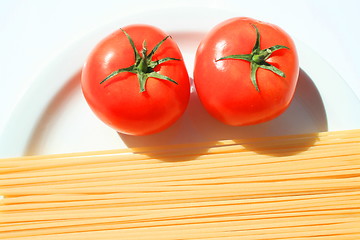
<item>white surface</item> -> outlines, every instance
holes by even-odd
[[[51,90],[62,85],[54,80],[61,78],[69,80],[80,66],[78,61],[82,58],[76,58],[77,49],[71,49],[74,59],[74,63],[68,60],[62,63],[58,57],[68,53],[70,47],[74,47],[77,40],[82,40],[101,26],[109,26],[108,23],[138,13],[152,9],[157,10],[157,14],[155,18],[159,18],[159,14],[169,8],[178,7],[182,9],[194,9],[204,4],[213,9],[212,14],[216,14],[216,9],[229,9],[237,11],[239,16],[248,16],[277,24],[286,30],[294,37],[317,51],[313,53],[305,47],[307,56],[314,54],[316,60],[321,62],[322,70],[327,78],[344,79],[359,98],[360,96],[359,70],[355,68],[355,61],[360,52],[356,45],[359,40],[359,31],[356,25],[360,19],[356,12],[359,5],[356,1],[342,1],[340,5],[337,1],[315,1],[302,1],[297,3],[296,10],[285,1],[273,1],[271,6],[265,1],[266,8],[255,7],[253,3],[238,1],[153,1],[151,6],[142,1],[138,1],[139,5],[133,2],[120,1],[14,1],[0,1],[0,28],[1,32],[0,59],[1,82],[0,95],[0,129],[13,114],[13,110],[23,95],[26,95],[34,84],[35,78],[39,73],[48,76],[50,70],[56,74],[55,78],[48,77],[47,81],[43,81],[41,87],[48,85],[49,92],[44,94],[52,95]],[[191,21],[180,12],[171,20],[177,27],[178,33],[182,28],[188,31],[196,30],[203,21],[210,25],[216,18],[203,12]],[[92,43],[82,42],[79,48],[80,57]],[[340,100],[337,107],[342,107],[341,96],[334,91],[329,99]],[[62,106],[67,111],[75,111],[81,108],[81,100],[79,106],[71,108]],[[76,91],[76,84],[68,85],[69,91]],[[324,57],[333,68],[329,68],[319,56]],[[13,135],[19,135],[24,129],[19,128]],[[73,97],[75,103],[79,96],[69,94],[69,98]],[[38,100],[31,103],[39,104],[39,109],[44,108]],[[91,132],[96,136],[102,132],[99,127],[98,131]],[[321,83],[323,87],[327,85],[326,78]],[[170,16],[164,14],[166,23]],[[129,137],[126,141],[129,143],[133,140]],[[61,114],[61,110],[56,110],[56,114]],[[54,118],[46,121],[54,123]],[[54,69],[48,69],[49,63]],[[53,61],[60,61],[55,66]],[[317,86],[320,91],[325,88]],[[341,75],[335,77],[337,71]],[[113,138],[119,140],[118,135]],[[30,106],[26,111],[31,111]],[[16,118],[20,121],[27,120]]]

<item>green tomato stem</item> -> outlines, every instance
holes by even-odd
[[[152,61],[152,57],[159,48],[170,36],[167,36],[163,39],[151,50],[150,54],[147,54],[147,44],[145,40],[144,40],[142,49],[140,54],[138,50],[135,48],[135,44],[130,36],[125,30],[121,29],[129,41],[134,53],[135,62],[132,66],[114,71],[99,83],[101,84],[123,72],[129,72],[137,75],[138,81],[139,81],[140,93],[146,91],[146,83],[148,78],[150,77],[162,80],[166,80],[176,84],[178,84],[176,81],[170,78],[159,73],[154,71],[155,67],[165,62],[170,61],[181,61],[181,59],[167,57],[156,61]]]
[[[258,86],[257,81],[256,75],[258,68],[261,68],[269,70],[278,75],[285,78],[285,74],[279,69],[267,62],[266,61],[272,54],[274,52],[281,49],[289,49],[288,47],[281,45],[276,45],[266,49],[260,49],[260,34],[258,28],[253,24],[251,25],[255,28],[256,36],[256,40],[253,48],[251,54],[233,55],[226,56],[218,59],[216,61],[232,59],[244,60],[250,62],[250,79],[253,85],[258,92],[261,92]]]

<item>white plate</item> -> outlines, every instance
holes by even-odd
[[[67,48],[58,56],[49,62],[48,66],[35,78],[31,86],[18,104],[9,121],[0,134],[0,157],[9,157],[25,155],[89,151],[129,147],[144,146],[213,140],[232,138],[242,138],[350,129],[360,128],[360,101],[346,84],[332,68],[319,56],[300,41],[296,41],[299,54],[301,71],[295,96],[291,105],[287,111],[279,117],[269,122],[253,126],[241,127],[230,127],[218,122],[209,116],[200,104],[193,89],[189,106],[183,117],[170,128],[158,134],[141,137],[137,137],[121,135],[106,126],[96,118],[87,105],[82,95],[80,87],[80,73],[82,65],[91,49],[99,40],[119,27],[135,23],[146,23],[160,27],[172,36],[178,43],[183,53],[190,75],[192,75],[194,56],[197,47],[204,34],[214,26],[220,22],[231,17],[237,16],[236,13],[205,8],[200,11],[196,9],[169,9],[155,13],[138,15],[124,18],[101,27],[88,35],[84,36]]]

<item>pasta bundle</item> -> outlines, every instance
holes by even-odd
[[[0,160],[0,195],[5,196],[0,201],[0,239],[23,240],[106,239],[166,240],[193,239],[242,239],[246,240],[275,239],[352,239],[360,239],[360,130],[343,131],[261,138],[165,146],[24,157]]]

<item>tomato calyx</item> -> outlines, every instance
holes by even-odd
[[[281,49],[289,49],[288,47],[281,45],[275,45],[266,49],[260,49],[260,34],[258,28],[254,24],[250,24],[255,28],[256,34],[256,39],[255,44],[250,54],[235,55],[231,55],[219,58],[216,61],[231,59],[237,59],[244,60],[250,62],[250,78],[256,90],[260,92],[257,82],[256,75],[258,68],[261,68],[269,70],[278,75],[285,78],[285,74],[279,69],[267,62],[266,61],[271,55],[274,52]]]
[[[143,44],[143,48],[141,51],[141,55],[136,48],[134,43],[132,39],[128,33],[124,30],[120,28],[126,36],[129,41],[134,53],[135,59],[135,63],[131,66],[126,68],[122,68],[114,71],[99,83],[101,84],[117,75],[121,73],[127,72],[131,73],[136,74],[139,82],[140,88],[140,92],[146,91],[145,86],[148,78],[150,77],[169,81],[173,83],[178,84],[177,82],[170,78],[155,71],[154,70],[155,67],[165,62],[173,60],[180,61],[181,59],[174,58],[168,57],[154,61],[152,59],[155,53],[159,48],[170,36],[167,36],[163,39],[151,50],[149,54],[148,53],[146,41],[144,40]]]

